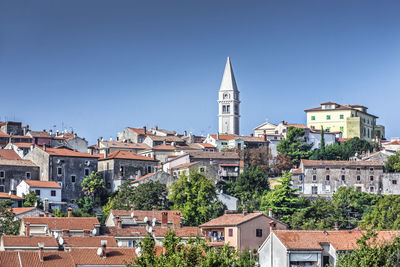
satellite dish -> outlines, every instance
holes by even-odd
[[[102,256],[103,255],[103,251],[102,248],[98,248],[97,250],[97,254],[98,256]]]
[[[148,219],[147,215],[144,219],[144,222],[147,223],[149,219]]]
[[[132,212],[131,215],[132,219],[134,216],[134,212]]]
[[[137,247],[135,250],[136,253],[139,257],[141,254],[141,247]]]
[[[92,233],[94,236],[97,234],[97,230],[95,229],[94,230],[93,228]]]
[[[120,247],[124,246],[123,245],[122,241],[118,241],[118,246]]]
[[[64,241],[62,237],[61,236],[58,242],[61,247],[64,243]]]
[[[156,218],[153,218],[152,221],[154,224],[156,222]]]
[[[151,233],[153,228],[151,227],[149,227],[148,230],[149,233]]]
[[[55,239],[56,238],[57,239],[59,235],[56,231],[54,234]]]

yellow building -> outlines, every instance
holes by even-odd
[[[307,127],[314,129],[321,129],[321,127],[330,132],[341,132],[343,138],[349,138],[358,137],[370,141],[374,140],[377,134],[380,139],[384,138],[382,134],[384,127],[376,124],[376,120],[378,117],[367,112],[367,107],[360,105],[342,105],[332,102],[325,102],[327,103],[322,103],[320,107],[305,110],[307,117]]]

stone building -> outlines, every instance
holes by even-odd
[[[26,135],[32,138],[32,143],[38,145],[45,145],[49,146],[51,145],[52,137],[51,135],[44,130],[45,131],[28,131],[28,133]]]
[[[125,151],[118,151],[108,155],[104,155],[104,158],[99,158],[98,169],[100,173],[105,181],[106,187],[108,191],[114,191],[127,180],[134,180],[142,176],[155,171],[155,167],[159,165],[159,161],[145,156],[135,154],[131,152]]]
[[[117,138],[118,141],[125,142],[139,143],[143,143],[144,139],[149,135],[153,135],[153,133],[149,131],[148,131],[146,126],[142,127],[144,128],[138,128],[126,127],[122,132],[118,133]]]
[[[23,160],[12,150],[0,149],[0,192],[3,192],[15,194],[17,185],[23,180],[28,179],[39,180],[39,167],[30,160]]]
[[[52,147],[65,147],[72,150],[75,150],[82,153],[87,153],[88,149],[88,141],[84,139],[86,138],[79,137],[76,133],[71,132],[73,133],[65,132],[67,133],[60,133],[62,134],[56,133],[56,134],[53,138],[51,144]]]
[[[163,136],[149,135],[144,139],[143,143],[144,143],[150,147],[155,147],[161,145],[183,146],[186,145],[185,141],[179,137],[177,136]]]
[[[384,165],[378,161],[340,161],[318,160],[306,160],[302,159],[299,169],[292,171],[293,175],[292,178],[293,186],[299,188],[299,193],[308,196],[317,196],[317,195],[330,197],[336,192],[339,187],[344,186],[348,186],[355,187],[359,192],[378,193],[383,193]]]
[[[55,181],[62,186],[62,201],[70,201],[81,197],[82,193],[82,189],[81,184],[84,178],[88,176],[93,172],[97,172],[97,165],[98,157],[87,153],[83,153],[63,148],[48,148],[45,146],[32,146],[32,148],[24,158],[33,161],[36,165],[40,166],[40,180],[45,181]]]

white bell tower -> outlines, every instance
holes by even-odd
[[[219,128],[218,132],[221,134],[234,134],[239,135],[239,117],[240,119],[239,106],[240,102],[239,97],[239,91],[237,87],[231,64],[229,56],[227,60],[219,92],[218,102],[219,110],[218,116],[219,118]]]

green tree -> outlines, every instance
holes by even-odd
[[[240,201],[242,207],[250,211],[257,210],[259,209],[260,199],[264,192],[269,190],[268,174],[264,172],[261,168],[257,167],[253,168],[245,168],[241,174],[239,174],[238,178],[234,180],[228,182],[227,194],[237,197]]]
[[[133,189],[133,194],[132,199],[135,209],[142,210],[150,210],[154,207],[156,209],[161,210],[168,209],[168,205],[167,194],[168,196],[166,185],[159,182],[150,181],[146,183],[142,183]]]
[[[0,236],[5,235],[19,235],[20,220],[15,220],[15,215],[12,210],[12,206],[13,202],[8,200],[5,201],[1,200],[0,203]]]
[[[308,208],[301,209],[294,212],[290,219],[290,226],[292,229],[311,230],[325,230],[333,228],[336,221],[335,214],[335,208],[331,200],[328,200],[324,198],[319,198],[314,201],[311,201]]]
[[[84,178],[81,184],[83,193],[83,197],[77,200],[77,204],[82,210],[82,214],[91,214],[95,208],[101,206],[105,199],[106,199],[105,194],[106,196],[105,188],[103,180],[98,172],[92,172],[88,177]]]
[[[39,197],[37,196],[36,192],[32,191],[30,191],[27,195],[23,195],[24,199],[25,198],[23,206],[26,207],[33,207],[37,206],[38,208],[42,207],[42,204]]]
[[[291,182],[291,174],[285,173],[279,181],[280,184],[276,185],[274,190],[269,191],[261,197],[261,210],[268,212],[269,208],[271,208],[275,216],[277,216],[282,222],[286,223],[290,223],[290,216],[297,211],[306,208],[307,201],[304,199],[299,197],[297,193],[298,189],[292,187]]]
[[[400,230],[400,195],[386,195],[378,201],[371,212],[365,215],[361,223],[361,227],[366,229],[371,228],[379,230]]]
[[[291,160],[293,165],[299,165],[301,159],[307,159],[311,156],[313,152],[311,150],[312,145],[308,144],[307,143],[304,138],[305,133],[304,129],[292,127],[288,127],[287,132],[286,138],[280,141],[277,148],[277,151],[285,155],[289,156]]]
[[[278,153],[278,154],[274,160],[274,164],[273,169],[274,173],[276,176],[280,175],[284,172],[289,172],[292,166],[292,163],[289,156],[281,153]]]
[[[218,202],[216,194],[216,189],[213,180],[209,179],[202,174],[195,171],[196,170],[191,170],[188,177],[186,174],[181,175],[177,181],[171,185],[169,198],[173,203],[172,209],[176,209],[181,211],[185,219],[185,225],[195,226],[204,223],[212,218],[215,213],[213,210],[214,203]],[[223,210],[217,213],[223,214]]]
[[[400,152],[396,152],[395,154],[388,157],[387,161],[385,166],[387,171],[390,172],[400,172]]]

